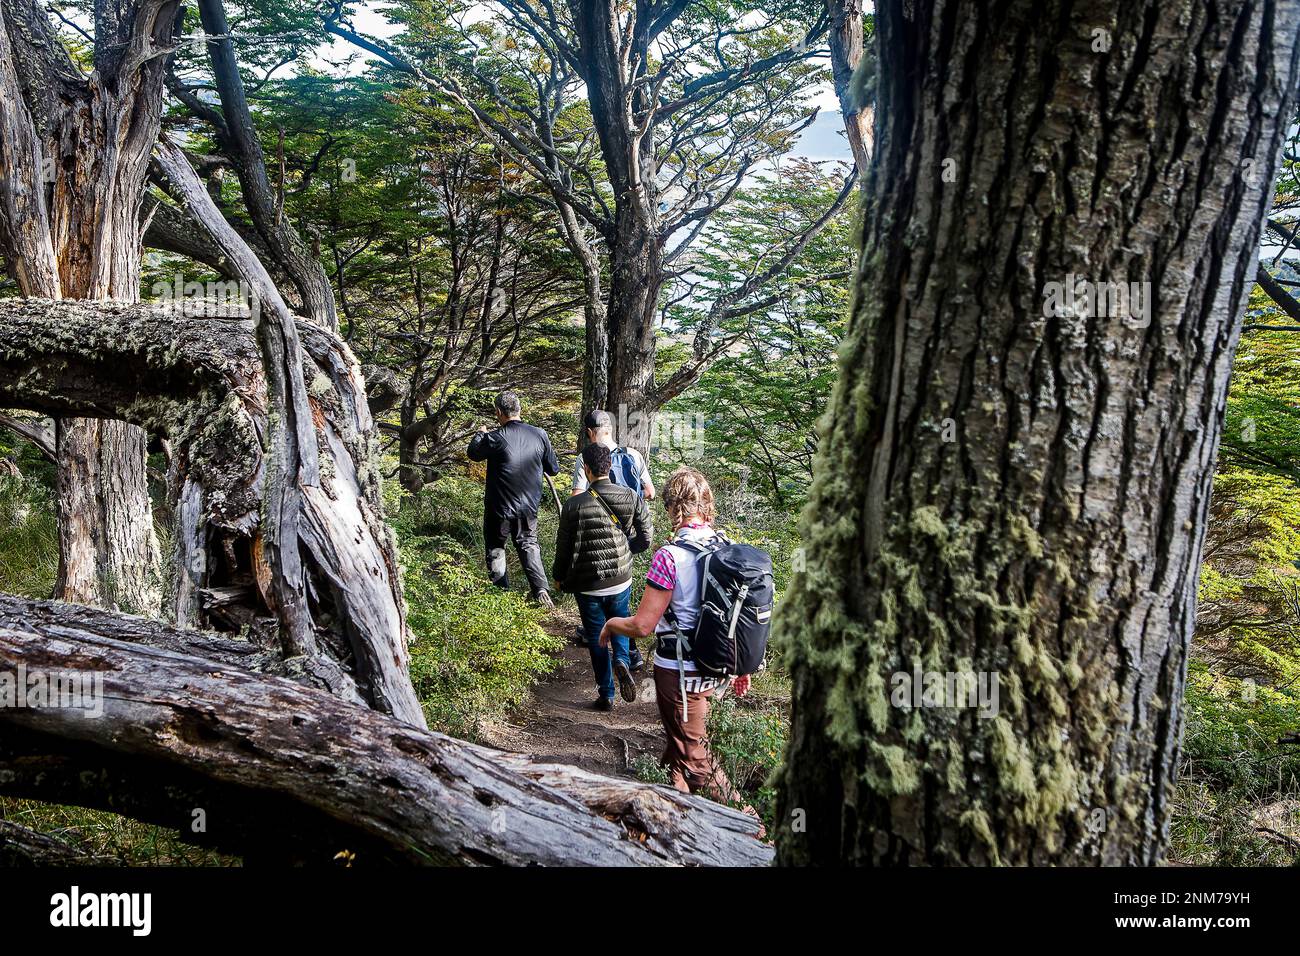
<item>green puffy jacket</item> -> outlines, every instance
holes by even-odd
[[[562,591],[573,593],[606,589],[631,581],[632,555],[648,549],[653,535],[652,518],[644,501],[637,492],[615,484],[607,479],[598,479],[590,489],[567,499],[561,513],[552,575]]]

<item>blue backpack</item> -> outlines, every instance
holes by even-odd
[[[637,467],[636,459],[623,447],[619,447],[612,450],[611,455],[612,462],[609,477],[614,483],[636,491],[640,497],[644,497],[640,474]]]

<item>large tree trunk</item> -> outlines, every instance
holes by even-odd
[[[993,8],[973,0],[895,1],[876,5],[880,61],[876,150],[870,172],[855,304],[803,527],[809,560],[781,608],[781,635],[794,681],[793,726],[780,788],[779,859],[785,863],[970,864],[1153,864],[1162,857],[1182,725],[1181,708],[1204,524],[1238,322],[1255,276],[1255,249],[1296,87],[1300,4],[1293,0],[1051,2],[1020,0]],[[914,673],[983,673],[998,679],[999,705],[984,712],[908,699]],[[1076,280],[1142,284],[1129,312],[1091,317],[1083,301],[1056,303],[1051,293]]]
[[[62,699],[63,706],[0,707],[0,790],[13,795],[108,809],[177,829],[183,839],[265,859],[329,865],[339,853],[358,864],[762,865],[772,852],[755,838],[756,821],[739,812],[678,792],[496,752],[415,728],[302,685],[252,672],[257,655],[233,663],[218,639],[103,612],[0,597],[0,672],[35,678],[86,678],[87,697]]]
[[[121,421],[67,418],[56,421],[58,467],[56,493],[59,522],[59,565],[54,595],[66,601],[116,608],[129,613],[159,614],[162,598],[158,543],[154,530],[147,476],[147,436],[141,428]]]
[[[630,209],[620,213],[619,234],[611,247],[609,297],[605,313],[605,357],[608,364],[606,408],[614,418],[618,442],[648,453],[653,434],[654,415],[657,410],[653,397],[655,381],[656,331],[655,319],[663,277],[662,255],[651,224],[643,219],[644,211]]]
[[[7,136],[14,135],[18,153],[5,158],[0,191],[19,198],[5,204],[9,227],[0,230],[0,242],[25,296],[138,302],[141,258],[139,214],[151,152],[160,127],[166,46],[176,31],[178,4],[172,0],[145,0],[120,6],[97,3],[94,72],[85,77],[71,63],[41,8],[28,0],[5,0],[0,31],[0,108]],[[73,419],[58,427],[59,595],[64,599],[157,614],[161,604],[158,547],[152,523],[146,464],[147,435],[133,425]]]
[[[588,334],[588,360],[584,373],[584,397],[596,397],[604,389],[604,408],[615,416],[618,442],[648,451],[652,433],[655,351],[655,318],[664,278],[663,249],[659,236],[656,131],[651,120],[643,131],[636,129],[631,117],[647,110],[645,77],[649,61],[649,16],[634,17],[631,37],[622,37],[616,6],[604,0],[584,0],[573,4],[575,30],[582,53],[587,96],[614,199],[613,227],[605,237],[609,259],[609,282],[604,310],[588,311],[587,320],[603,319],[603,328]],[[606,364],[603,377],[594,364],[602,358]],[[634,74],[625,76],[629,63]]]
[[[192,318],[179,311],[140,306],[23,300],[0,303],[0,407],[24,408],[56,416],[93,415],[126,421],[169,436],[173,444],[173,480],[176,490],[176,622],[182,626],[242,631],[283,663],[286,673],[303,673],[314,683],[423,727],[424,718],[407,675],[406,629],[395,546],[383,520],[378,475],[373,465],[374,426],[365,402],[359,367],[347,347],[330,333],[304,322],[296,330],[302,341],[300,378],[311,383],[306,441],[320,456],[314,485],[299,471],[283,475],[267,459],[275,454],[267,386],[254,320],[246,318]],[[311,644],[284,638],[284,598],[278,589],[265,512],[276,483],[292,486],[295,511],[278,519],[299,529],[292,546],[299,561],[303,617]]]

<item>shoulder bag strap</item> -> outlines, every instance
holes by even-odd
[[[590,495],[596,499],[611,518],[618,526],[626,538],[630,538],[630,534],[623,522],[614,512],[611,508],[595,490],[594,488],[588,488]]]

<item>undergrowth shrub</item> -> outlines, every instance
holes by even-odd
[[[33,477],[0,475],[0,591],[31,598],[48,598],[52,593],[58,570],[58,530],[53,497],[48,487]]]
[[[543,612],[528,600],[526,591],[497,589],[490,584],[482,558],[481,487],[455,477],[441,479],[419,496],[391,510],[402,559],[409,626],[413,634],[410,675],[432,728],[461,737],[478,738],[483,722],[498,718],[525,700],[533,683],[556,666],[555,654],[565,640],[542,629]]]
[[[1203,662],[1192,661],[1185,700],[1186,726],[1183,753],[1173,802],[1169,859],[1180,863],[1227,866],[1290,865],[1300,862],[1300,747],[1278,743],[1285,736],[1296,733],[1300,703],[1294,695],[1210,672]]]
[[[769,782],[781,759],[787,735],[788,717],[785,706],[778,700],[754,694],[739,699],[729,695],[711,704],[708,722],[708,739],[713,758],[749,804],[757,810],[769,832],[774,830],[775,791]]]

